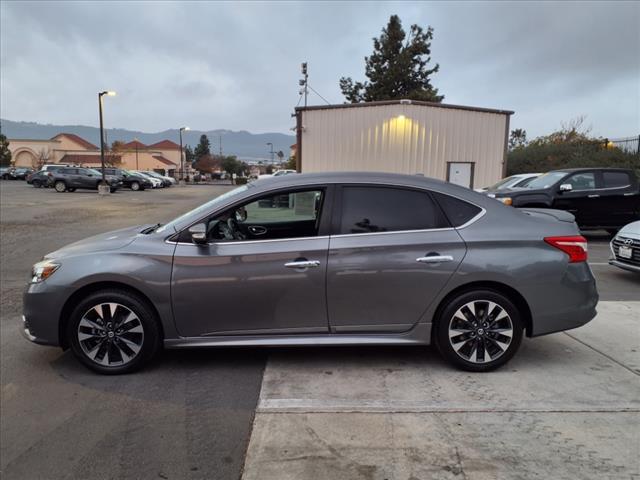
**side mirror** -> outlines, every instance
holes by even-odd
[[[94,175],[90,173],[87,174],[88,177],[92,177]]]
[[[572,191],[572,185],[570,184],[561,184],[559,188],[559,191],[562,192],[568,192]]]
[[[207,239],[206,226],[203,222],[190,227],[188,230],[191,236],[192,241],[196,244],[202,245],[207,243]]]

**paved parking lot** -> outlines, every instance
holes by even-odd
[[[451,369],[431,348],[230,349],[165,352],[157,362],[138,374],[116,377],[96,376],[77,364],[69,352],[31,345],[20,337],[18,326],[22,291],[32,264],[50,251],[89,235],[137,223],[163,222],[230,188],[221,186],[197,186],[145,192],[122,191],[105,199],[92,192],[58,194],[50,190],[36,190],[21,182],[1,182],[0,187],[0,278],[1,284],[0,343],[0,477],[5,478],[243,478],[464,479],[525,478],[631,479],[640,476],[640,278],[607,265],[608,239],[604,234],[589,234],[590,261],[601,295],[598,318],[579,330],[525,341],[521,351],[506,368],[490,374],[469,374]]]

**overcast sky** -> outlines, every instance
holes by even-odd
[[[344,75],[364,80],[364,57],[372,52],[372,37],[377,36],[391,14],[398,14],[407,29],[411,23],[435,27],[431,58],[441,66],[432,81],[448,103],[515,110],[511,126],[525,128],[530,137],[546,134],[572,118],[585,114],[594,135],[615,138],[640,134],[640,3],[592,2],[443,2],[368,2],[234,2],[53,2],[32,3],[3,0],[0,4],[0,117],[41,123],[98,125],[96,93],[102,89],[115,89],[119,96],[106,99],[105,120],[106,125],[152,132],[186,125],[203,130],[222,128],[258,132],[286,132],[295,124],[289,116],[298,100],[300,61],[309,61],[310,85],[331,103],[343,103],[337,80]],[[317,95],[310,95],[310,104],[325,103]]]

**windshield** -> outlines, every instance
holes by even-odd
[[[504,178],[488,188],[488,190],[496,190],[501,188],[505,188],[514,180],[513,176],[505,178]]]
[[[554,172],[551,172],[544,174],[530,182],[525,188],[532,189],[543,189],[548,188],[555,184],[561,179],[567,175],[567,172],[558,171]]]
[[[191,216],[198,216],[212,210],[217,205],[229,198],[237,195],[247,190],[250,186],[246,185],[242,185],[219,196],[182,215],[171,221],[157,230],[159,232],[165,231],[166,229],[171,228],[180,223],[187,218]]]

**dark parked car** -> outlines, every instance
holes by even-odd
[[[101,172],[90,168],[74,167],[62,167],[52,172],[51,183],[57,192],[74,191],[77,189],[98,189],[98,185],[102,182],[102,177]],[[106,178],[112,192],[114,192],[123,185],[118,177],[108,175]]]
[[[524,335],[533,337],[582,326],[595,316],[598,297],[594,278],[587,262],[586,240],[580,235],[571,215],[558,210],[513,209],[463,187],[422,177],[358,172],[290,175],[266,179],[236,188],[164,225],[141,225],[95,236],[47,255],[33,270],[24,298],[23,333],[32,342],[69,348],[87,367],[102,373],[121,373],[137,368],[164,348],[229,346],[420,345],[435,343],[447,360],[464,369],[483,372],[505,364],[516,352]]]
[[[47,170],[41,170],[37,172],[30,174],[27,178],[27,182],[36,188],[47,187],[53,186],[51,182],[53,177],[53,172],[57,169],[51,168]],[[62,166],[58,168],[63,168]]]
[[[0,167],[0,178],[5,179],[5,180],[8,179],[10,170],[12,170],[8,167]]]
[[[129,188],[134,191],[144,190],[144,189],[153,187],[152,182],[147,178],[134,172],[122,169],[114,168],[105,168],[105,174],[119,178],[122,182],[124,187]]]
[[[3,179],[14,180],[26,180],[28,175],[32,173],[34,169],[23,167],[18,167],[16,168],[9,168],[5,169],[1,174]]]
[[[599,168],[582,168],[551,171],[533,180],[523,189],[494,192],[491,196],[505,204],[517,207],[536,207],[566,210],[574,215],[576,223],[583,229],[604,229],[613,235],[623,226],[640,218],[640,185],[634,171],[629,169]]]

